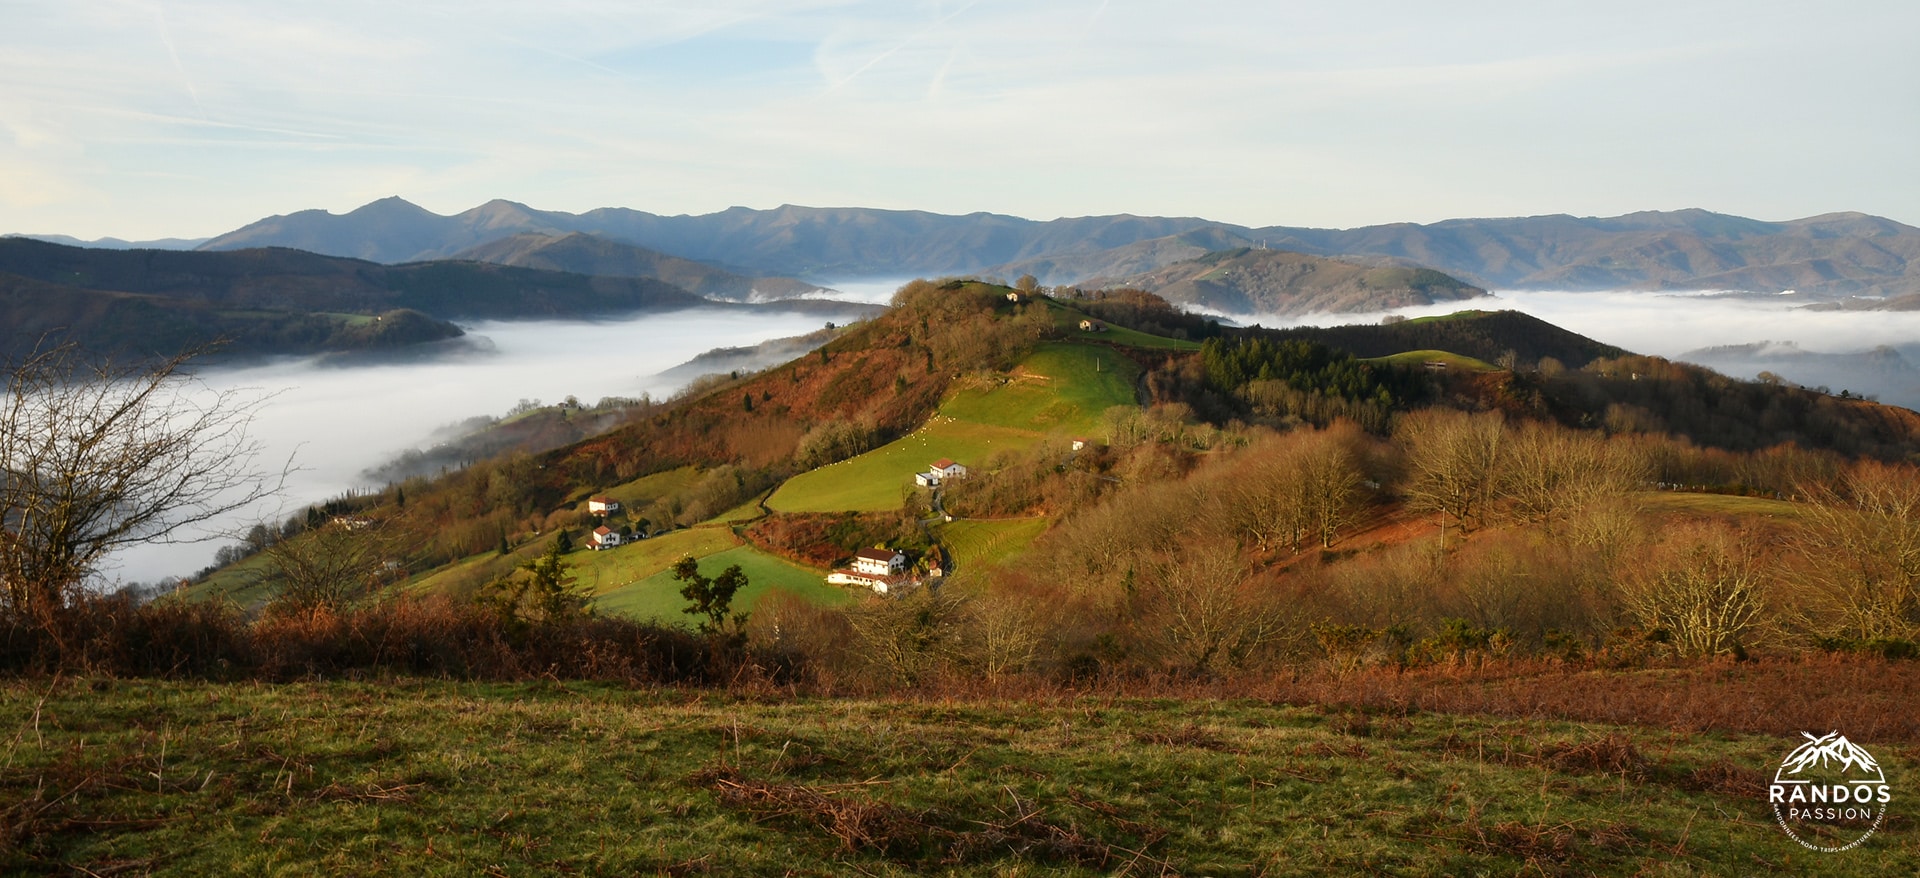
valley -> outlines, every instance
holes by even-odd
[[[182,632],[159,656],[195,674],[259,679],[221,682],[103,681],[87,707],[58,684],[32,696],[55,717],[23,752],[30,770],[94,794],[38,804],[33,820],[113,821],[114,828],[59,840],[35,822],[11,861],[336,863],[377,855],[332,837],[378,824],[430,836],[440,866],[502,856],[531,868],[666,868],[695,859],[760,872],[767,861],[647,834],[602,843],[569,819],[568,789],[588,785],[643,813],[681,812],[811,863],[904,874],[936,862],[961,875],[1018,865],[1094,873],[1133,862],[1179,871],[1266,860],[1319,870],[1387,860],[1411,868],[1511,868],[1550,862],[1596,874],[1634,874],[1656,863],[1809,862],[1758,817],[1697,835],[1662,808],[1749,813],[1772,738],[1813,717],[1840,717],[1901,766],[1920,731],[1890,705],[1912,684],[1900,644],[1818,589],[1828,574],[1766,544],[1809,545],[1870,521],[1901,529],[1864,491],[1910,491],[1901,459],[1920,453],[1920,415],[1775,384],[1738,384],[1697,368],[1631,354],[1515,312],[1478,312],[1327,329],[1241,329],[1188,318],[1148,296],[1041,296],[966,280],[904,286],[890,310],[817,337],[822,347],[760,370],[721,375],[623,414],[619,426],[546,451],[518,451],[329,500],[266,530],[263,547],[136,613]],[[1701,563],[1770,570],[1765,593],[1801,612],[1695,627],[1676,616],[1686,598],[1642,589]],[[825,580],[860,548],[878,545],[910,556],[909,571],[886,595]],[[693,628],[678,565],[707,576],[744,575],[727,622]],[[539,844],[505,852],[457,813],[535,803],[513,830]],[[558,558],[561,604],[500,603],[503,586]],[[347,589],[327,593],[291,573],[293,559],[342,558],[354,542],[384,547],[336,570]],[[139,699],[163,730],[100,737],[83,717]],[[157,794],[127,797],[113,760],[154,761],[169,751]],[[241,720],[282,762],[256,764],[209,745]],[[186,813],[220,813],[229,826],[178,855]],[[646,753],[644,777],[574,753],[573,746]],[[968,470],[931,491],[913,485],[936,456]],[[1812,699],[1811,675],[1847,674],[1848,700]],[[1895,861],[1914,850],[1904,821],[1879,834]],[[502,781],[478,784],[452,765],[482,757]],[[230,779],[216,796],[175,777],[210,773]],[[1244,796],[1233,808],[1197,811],[1189,798]],[[389,743],[344,761],[330,749],[363,740]],[[399,676],[378,684],[310,681],[369,672]],[[1634,794],[1653,785],[1674,792],[1658,807]],[[536,666],[557,682],[512,682]],[[1160,829],[1176,813],[1200,834]],[[595,551],[596,532],[633,538]],[[1341,811],[1363,785],[1364,809]]]
[[[843,3],[196,3],[12,3],[0,17],[0,861],[0,876],[1191,876],[1669,878],[1920,875],[1920,216],[1912,2],[1701,4]]]

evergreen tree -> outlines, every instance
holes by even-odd
[[[709,578],[699,572],[697,560],[690,555],[684,557],[673,567],[673,579],[684,583],[680,594],[692,602],[683,612],[706,617],[699,625],[700,632],[708,634],[720,634],[730,626],[736,633],[745,625],[746,614],[729,614],[732,599],[740,589],[748,585],[748,579],[739,565],[731,565],[717,577]]]

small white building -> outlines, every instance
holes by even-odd
[[[853,569],[857,572],[871,575],[888,576],[898,575],[905,570],[908,560],[905,554],[893,549],[873,548],[866,548],[857,553],[854,558]]]
[[[947,458],[941,458],[931,464],[929,474],[941,479],[966,478],[969,472],[966,467]]]
[[[598,550],[617,547],[622,544],[622,538],[619,532],[603,525],[594,530],[589,536],[588,540],[589,548]]]
[[[1082,331],[1097,332],[1105,330],[1105,325],[1100,321],[1089,319],[1084,319],[1079,322],[1078,326]]]
[[[1079,451],[1085,449],[1088,444],[1088,440],[1084,438],[1073,438],[1071,441],[1071,451]]]
[[[588,511],[593,514],[603,515],[617,511],[622,507],[618,501],[606,496],[602,495],[591,497],[588,502]]]
[[[940,480],[938,476],[930,472],[915,473],[915,482],[916,486],[924,488],[929,488],[938,487]]]
[[[868,548],[860,551],[854,558],[852,569],[833,570],[827,578],[827,583],[835,585],[855,585],[869,588],[880,594],[888,594],[899,586],[912,584],[913,580],[907,574],[908,559],[905,554],[892,549]]]

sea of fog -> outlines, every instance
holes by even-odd
[[[1222,315],[1242,323],[1281,326],[1377,322],[1388,314],[1416,317],[1450,313],[1461,309],[1519,310],[1588,337],[1638,353],[1696,362],[1735,377],[1751,379],[1764,369],[1803,385],[1872,394],[1884,402],[1920,409],[1920,312],[1813,311],[1783,297],[1709,293],[1509,291],[1481,299],[1366,314],[1321,314],[1287,317],[1272,315]],[[1755,352],[1712,351],[1707,349],[1772,342]],[[1859,354],[1877,348],[1891,348],[1902,356],[1870,358]]]
[[[258,521],[277,521],[310,503],[369,486],[361,473],[409,449],[431,445],[436,431],[477,415],[501,415],[524,398],[556,403],[571,394],[588,404],[604,396],[669,395],[685,382],[659,374],[715,347],[744,346],[812,331],[832,316],[695,310],[613,322],[492,322],[467,327],[472,343],[453,353],[410,362],[334,366],[314,357],[209,371],[201,377],[214,389],[244,388],[271,396],[260,409],[254,432],[266,448],[257,464],[274,470],[290,459],[296,468],[276,503],[232,516],[202,534],[211,542],[138,547],[117,557],[108,577],[140,582],[189,573],[209,563],[214,549]],[[1844,353],[1891,345],[1920,362],[1920,312],[1814,312],[1772,298],[1630,292],[1504,292],[1486,299],[1377,313],[1305,316],[1225,315],[1243,323],[1271,326],[1378,322],[1387,313],[1419,317],[1470,308],[1519,310],[1606,343],[1641,353],[1671,357],[1709,347],[1767,342],[1795,342],[1802,351]],[[1920,408],[1920,374],[1884,375],[1880,384],[1836,380],[1833,364],[1804,359],[1752,364],[1707,363],[1742,378],[1766,367],[1798,383],[1876,392],[1886,402]],[[884,304],[904,279],[884,278],[836,283],[834,299]]]
[[[1762,296],[1738,296],[1707,293],[1508,291],[1477,299],[1363,314],[1317,314],[1288,317],[1269,315],[1222,315],[1243,323],[1271,326],[1328,325],[1377,322],[1389,313],[1412,317],[1446,314],[1467,309],[1521,311],[1594,339],[1639,353],[1671,358],[1701,348],[1771,341],[1793,341],[1805,349],[1837,353],[1920,343],[1920,312],[1810,311],[1797,306],[1805,303]]]
[[[252,431],[263,450],[255,465],[276,472],[291,462],[284,489],[272,503],[239,512],[184,536],[202,541],[137,546],[117,554],[104,572],[109,580],[147,583],[164,577],[188,575],[211,562],[214,550],[258,522],[277,522],[306,505],[370,486],[361,474],[407,450],[432,445],[436,431],[477,415],[503,415],[524,398],[556,403],[572,394],[588,405],[605,396],[669,396],[687,382],[659,374],[713,348],[743,346],[818,330],[831,315],[698,309],[606,322],[552,321],[484,322],[468,326],[465,343],[434,356],[403,361],[361,363],[312,357],[206,370],[198,376],[208,391],[238,390],[261,401]]]

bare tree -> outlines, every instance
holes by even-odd
[[[1408,476],[1404,491],[1412,508],[1441,512],[1453,518],[1462,528],[1469,528],[1483,521],[1487,506],[1493,501],[1503,454],[1504,420],[1498,411],[1471,415],[1447,410],[1427,409],[1405,415],[1396,426],[1395,436],[1406,449]]]
[[[208,539],[189,533],[189,528],[250,505],[277,491],[282,480],[253,468],[260,446],[248,433],[261,399],[241,391],[211,391],[184,371],[193,354],[139,366],[89,363],[71,346],[36,353],[9,369],[5,400],[0,402],[0,583],[4,583],[5,609],[47,627],[111,551],[131,544],[150,541]]]
[[[1803,509],[1797,542],[1798,554],[1808,561],[1797,574],[1803,624],[1815,634],[1856,640],[1911,639],[1920,634],[1920,468],[1867,462],[1854,465],[1840,480],[1838,488],[1816,483],[1802,483],[1799,490],[1813,501]]]
[[[1733,651],[1759,624],[1767,608],[1768,582],[1759,549],[1751,540],[1722,526],[1696,525],[1676,529],[1642,569],[1622,583],[1622,602],[1647,630],[1666,630],[1682,655],[1707,656]]]
[[[1360,492],[1364,478],[1352,447],[1363,439],[1358,429],[1349,422],[1343,422],[1315,436],[1302,450],[1300,457],[1301,499],[1306,519],[1322,548],[1331,548],[1340,530],[1357,521],[1361,508]]]
[[[1244,587],[1248,572],[1233,544],[1223,539],[1190,544],[1178,553],[1158,559],[1139,597],[1139,630],[1170,669],[1203,674],[1238,667],[1278,639],[1281,630],[1275,614]]]
[[[1497,478],[1497,492],[1506,499],[1506,512],[1517,520],[1530,523],[1559,522],[1602,503],[1631,497],[1652,479],[1645,458],[1632,444],[1615,442],[1592,432],[1570,430],[1553,424],[1527,423],[1508,429],[1509,438]]]
[[[406,575],[396,559],[401,544],[397,524],[360,517],[346,517],[327,522],[297,537],[277,542],[263,553],[266,563],[265,581],[274,587],[274,607],[283,610],[298,610],[322,607],[338,608],[370,596],[385,585]]]

